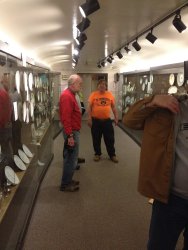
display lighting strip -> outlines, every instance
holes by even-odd
[[[132,47],[137,51],[141,50],[141,47],[138,42],[138,38],[142,36],[147,33],[146,37],[145,37],[147,40],[153,44],[157,39],[157,38],[153,33],[153,29],[170,18],[174,15],[176,15],[175,16],[172,22],[173,26],[176,28],[179,33],[182,33],[187,28],[186,26],[181,19],[181,15],[180,13],[183,8],[188,7],[188,3],[184,3],[184,4],[177,8],[172,12],[161,19],[157,21],[152,25],[148,27],[142,31],[138,34],[134,36],[125,44],[120,48],[115,51],[110,53],[110,55],[109,55],[98,62],[97,65],[98,68],[105,67],[107,62],[111,63],[111,60],[109,60],[110,56],[111,55],[116,54],[119,59],[123,58],[121,51],[123,48],[129,55],[131,52],[131,50],[129,48],[129,44],[132,43]]]

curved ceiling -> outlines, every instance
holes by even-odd
[[[0,0],[0,40],[7,42],[12,45],[19,46],[24,53],[29,56],[48,65],[55,71],[70,70],[72,67],[72,50],[75,43],[73,38],[76,25],[81,22],[82,18],[78,8],[86,0]],[[81,50],[76,70],[81,71],[85,69],[94,69],[99,71],[105,69],[97,69],[97,63],[108,55],[116,51],[148,27],[152,26],[156,22],[188,1],[174,0],[152,0],[144,0],[140,1],[136,0],[99,0],[100,9],[87,17],[91,20],[90,26],[85,31],[87,38],[85,45]],[[188,51],[188,47],[186,43],[188,39],[188,32],[181,34],[172,26],[172,17],[155,28],[153,32],[158,38],[155,44],[151,44],[145,39],[145,35],[139,38],[139,42],[142,48],[138,53],[130,44],[131,49],[133,52],[131,56],[127,56],[125,51],[122,50],[123,57],[120,61],[115,55],[116,62],[112,64],[107,64],[107,69],[118,69],[121,71],[131,70],[153,64],[159,65],[167,63],[168,60],[173,61],[184,60]],[[188,9],[187,7],[182,10],[182,20],[188,27]]]

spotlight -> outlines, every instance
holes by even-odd
[[[117,55],[120,60],[123,56],[121,52],[122,51],[119,51],[115,54]]]
[[[112,63],[112,59],[109,57],[108,56],[107,61],[110,63]]]
[[[136,38],[136,41],[132,43],[132,46],[136,49],[134,50],[138,51],[142,48],[141,47],[138,43]]]
[[[181,18],[180,11],[179,11],[174,18],[172,24],[173,22],[174,27],[178,30],[179,33],[183,32],[187,27],[186,26],[181,20]]]
[[[83,4],[79,6],[80,11],[83,17],[86,17],[99,9],[100,9],[100,6],[97,0],[86,0],[86,3]]]
[[[90,20],[87,18],[83,18],[81,23],[80,23],[76,26],[79,31],[82,32],[90,26]]]
[[[109,57],[113,62],[114,58],[112,53],[110,56],[109,54]]]
[[[157,39],[157,37],[156,36],[152,34],[152,29],[151,32],[148,33],[146,37],[147,40],[153,44]]]
[[[87,40],[87,37],[85,33],[80,33],[80,34],[76,39],[77,44],[79,44]]]
[[[72,59],[74,64],[76,65],[78,63],[78,59],[79,57],[74,55]]]
[[[130,55],[132,53],[130,49],[129,50],[128,46],[125,46],[124,48],[128,55]]]
[[[105,61],[101,62],[101,66],[104,67],[105,67],[105,62],[103,62]]]
[[[85,44],[82,40],[78,46],[77,46],[79,50],[81,50]]]
[[[97,65],[98,68],[101,68],[101,66],[99,62]]]

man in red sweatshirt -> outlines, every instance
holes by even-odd
[[[63,167],[63,173],[61,183],[60,190],[63,191],[73,192],[79,190],[79,181],[72,180],[74,172],[76,168],[78,159],[79,143],[79,137],[81,125],[81,112],[76,99],[75,94],[81,90],[82,79],[79,75],[75,74],[69,77],[68,82],[68,88],[61,93],[59,105],[60,119],[63,126],[63,130],[64,140],[65,140],[63,154],[64,158]]]
[[[9,84],[6,78],[3,76],[0,82],[0,138],[1,152],[5,155],[9,157],[11,157],[11,151],[10,142],[12,135],[11,118],[12,110],[12,106],[10,97],[8,92],[9,90]]]

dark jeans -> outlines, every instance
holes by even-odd
[[[74,138],[75,144],[75,145],[70,151],[70,148],[67,148],[65,144],[64,146],[63,155],[64,158],[63,163],[63,173],[61,183],[61,187],[62,187],[71,183],[73,177],[74,171],[77,165],[79,148],[79,138],[80,132],[78,131],[73,131]],[[63,135],[66,142],[67,137],[65,133],[63,131]]]
[[[22,125],[21,121],[19,120],[15,120],[17,121],[13,121],[12,124],[12,138],[11,142],[12,144],[13,154],[18,154],[18,149],[22,149],[21,131]]]
[[[165,204],[158,201],[154,201],[152,212],[151,222],[150,226],[148,246],[147,250],[175,250],[176,244],[181,233],[184,232],[184,246],[183,250],[188,250],[188,200],[183,199],[174,195],[170,195],[168,204]]]
[[[10,157],[11,159],[12,155],[12,149],[10,144],[12,137],[12,127],[8,127],[10,128],[0,128],[0,139],[1,151],[4,155]]]
[[[104,140],[109,157],[115,156],[115,152],[114,143],[115,143],[114,136],[114,130],[111,119],[107,119],[103,120],[92,118],[92,126],[91,130],[93,143],[94,151],[95,151],[95,155],[101,155],[101,140],[103,135],[104,139]]]

